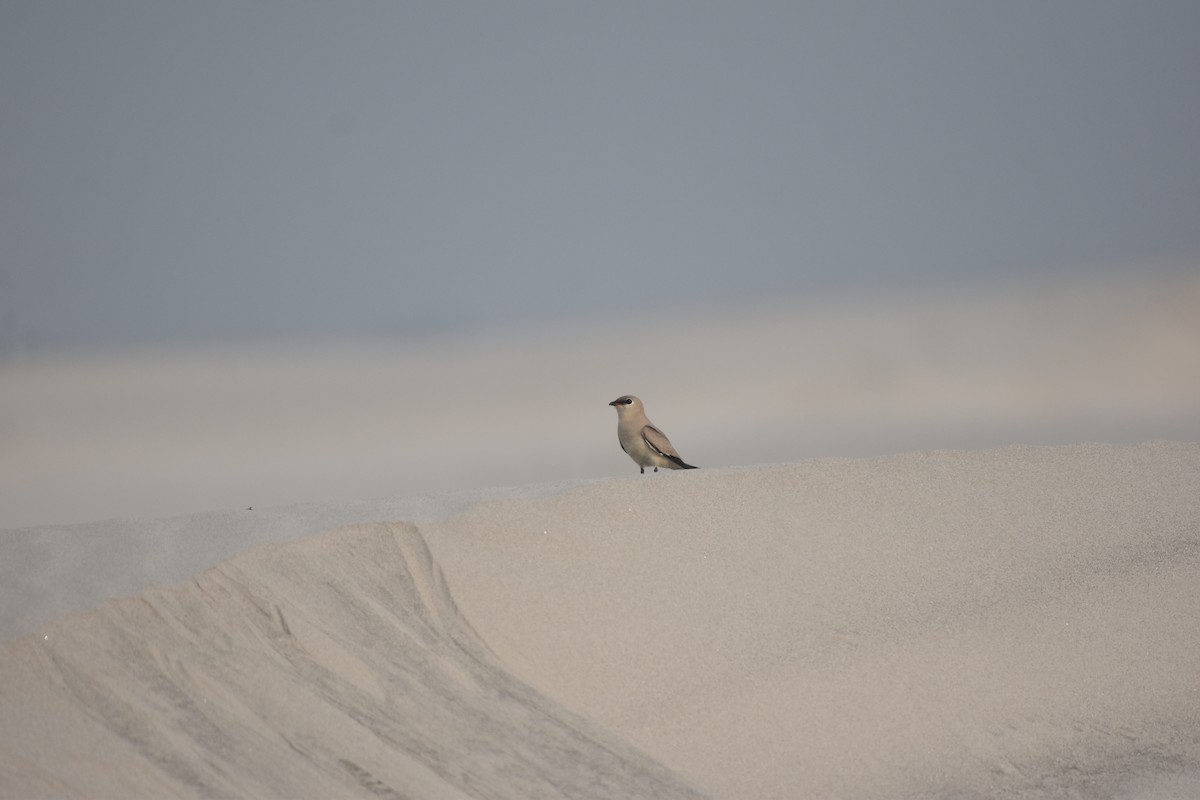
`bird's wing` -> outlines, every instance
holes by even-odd
[[[666,436],[666,435],[652,425],[646,425],[641,432],[642,437],[651,450],[665,457],[678,459],[679,455]]]

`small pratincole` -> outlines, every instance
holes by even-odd
[[[665,434],[653,425],[646,416],[642,402],[637,396],[624,395],[609,403],[616,408],[618,415],[618,437],[621,447],[640,468],[642,474],[649,465],[657,472],[659,467],[671,469],[696,469],[697,467],[684,462]]]

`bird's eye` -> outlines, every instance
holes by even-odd
[[[629,405],[632,403],[632,399],[627,398],[623,400],[623,404]]]

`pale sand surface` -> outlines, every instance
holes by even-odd
[[[62,619],[0,649],[1,789],[4,797],[40,798],[240,797],[533,798],[692,798],[701,796],[633,748],[517,681],[490,654],[460,615],[418,531],[409,524],[350,527],[285,545],[263,546],[226,562],[177,588],[153,589],[138,598],[112,601],[93,613]]]
[[[920,453],[870,460],[820,460],[759,470],[688,472],[653,481],[631,479],[599,483],[545,500],[489,502],[425,531],[464,613],[514,673],[611,729],[720,797],[1105,797],[1141,773],[1188,773],[1192,792],[1200,763],[1200,446],[1156,443],[1143,446],[1016,447],[973,453]]]
[[[1162,442],[1136,445],[1025,446],[631,476],[579,486],[416,503],[420,527],[364,525],[307,537],[304,526],[369,509],[317,505],[273,517],[271,536],[306,539],[254,548],[175,588],[152,588],[85,613],[34,624],[0,650],[0,796],[570,797],[688,797],[695,789],[718,798],[1194,798],[1200,778],[1200,444]],[[88,536],[131,542],[147,523],[119,520],[63,531],[50,556],[33,559],[7,536],[6,551],[26,557],[23,572],[52,581],[54,559]],[[165,539],[221,538],[228,513],[187,517]],[[176,550],[163,543],[149,578],[197,543]],[[120,558],[95,567],[101,584],[122,574]]]

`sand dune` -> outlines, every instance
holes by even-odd
[[[1173,774],[1200,761],[1200,446],[1160,444],[1141,446],[1016,447],[972,453],[920,453],[870,460],[821,460],[760,470],[686,473],[661,481],[606,481],[540,502],[494,500],[426,531],[464,613],[516,674],[625,737],[720,797],[938,797],[1099,796],[1144,772]]]
[[[494,494],[452,516],[429,514],[419,529],[404,523],[362,525],[247,551],[175,588],[157,588],[43,625],[0,649],[0,796],[25,797],[251,796],[532,797],[905,798],[1195,798],[1200,785],[1200,444],[1158,443],[914,453],[875,459],[823,459],[759,468],[696,471],[601,481],[555,493]],[[308,520],[336,518],[336,508],[310,508]],[[187,535],[203,534],[205,516],[191,518]],[[210,516],[214,535],[229,517]]]
[[[699,797],[676,778],[628,746],[514,679],[502,669],[460,616],[419,533],[411,526],[378,524],[349,528],[290,544],[254,549],[176,588],[151,591],[48,626],[42,635],[11,642],[0,655],[0,707],[4,723],[0,778],[4,797],[367,797],[420,798]]]

